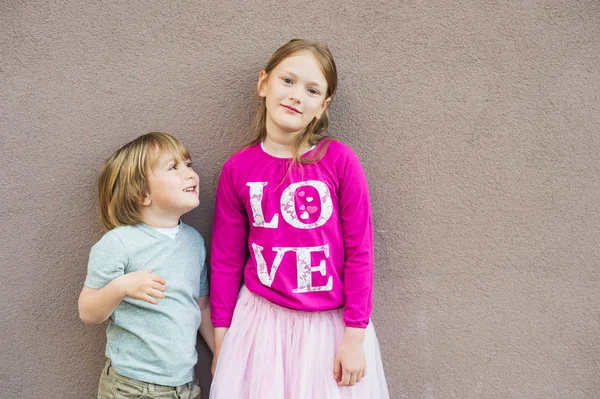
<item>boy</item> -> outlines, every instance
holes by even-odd
[[[101,375],[98,392],[98,398],[200,398],[200,388],[194,376],[194,366],[197,360],[196,335],[198,329],[212,351],[214,346],[208,295],[207,271],[203,238],[197,231],[181,222],[180,217],[199,205],[198,192],[199,178],[192,168],[188,151],[176,138],[164,133],[148,133],[128,143],[111,156],[103,167],[99,181],[99,200],[101,220],[107,233],[91,249],[87,275],[78,303],[80,317],[85,324],[101,323],[108,319],[106,354],[108,359]]]

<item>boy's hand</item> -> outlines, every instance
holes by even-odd
[[[363,348],[364,334],[364,330],[352,328],[347,328],[344,338],[337,352],[334,363],[334,379],[338,382],[338,386],[352,386],[361,381],[366,373],[366,361]]]
[[[125,296],[135,299],[143,300],[156,305],[158,302],[155,298],[165,298],[165,281],[161,276],[153,274],[151,269],[146,270],[129,273],[119,277],[119,284]]]

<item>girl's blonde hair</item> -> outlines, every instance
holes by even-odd
[[[141,205],[145,197],[149,192],[148,175],[155,166],[162,154],[171,154],[177,163],[190,159],[190,154],[180,141],[168,134],[160,132],[153,132],[141,136],[123,146],[110,157],[102,167],[98,183],[99,205],[99,211],[102,226],[106,232],[121,225],[135,225],[141,223],[140,216]]]
[[[326,98],[332,98],[336,90],[338,82],[337,71],[333,57],[329,49],[324,45],[306,40],[298,39],[293,39],[278,49],[272,56],[263,70],[268,74],[280,63],[287,58],[298,54],[307,52],[313,55],[316,59],[327,82],[327,87]],[[327,147],[327,143],[321,147],[317,154],[309,158],[301,156],[300,149],[304,143],[310,146],[316,145],[325,138],[322,133],[329,127],[329,115],[327,107],[318,120],[314,118],[292,144],[292,153],[293,163],[313,163],[321,159],[325,152]],[[251,146],[262,142],[267,137],[266,124],[267,114],[266,103],[263,99],[259,97],[259,102],[253,128],[253,140],[246,146]]]

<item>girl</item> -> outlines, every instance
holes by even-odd
[[[217,191],[213,232],[211,292],[212,319],[215,330],[214,378],[210,398],[219,399],[389,398],[375,332],[370,320],[373,273],[373,248],[371,214],[367,181],[359,160],[349,147],[322,135],[329,125],[328,106],[337,87],[337,72],[331,53],[322,45],[303,40],[292,40],[277,50],[259,76],[257,88],[260,102],[256,120],[254,141],[235,154],[224,164]],[[245,285],[237,295],[243,274]]]

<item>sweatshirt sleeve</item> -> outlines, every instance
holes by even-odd
[[[231,164],[227,161],[223,168],[217,189],[212,236],[211,265],[211,285],[210,289],[211,317],[214,327],[229,327],[231,322],[243,273],[244,266],[246,259],[246,252],[248,229],[248,221],[247,214],[233,184]]]
[[[374,264],[372,220],[370,198],[367,180],[359,159],[353,151],[347,148],[348,153],[343,163],[339,197],[345,257],[343,287],[345,300],[344,321],[347,327],[366,328],[369,322],[372,306],[373,268]]]

